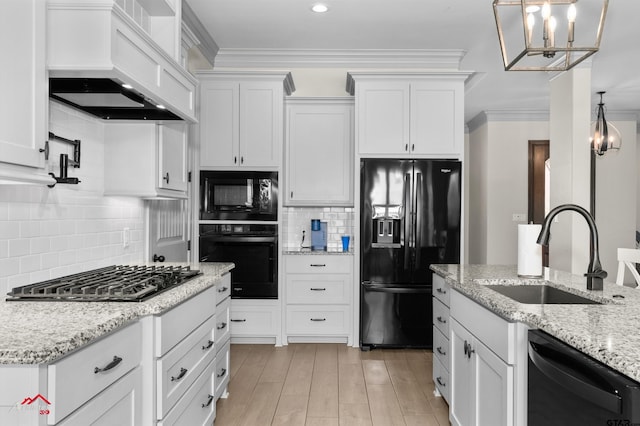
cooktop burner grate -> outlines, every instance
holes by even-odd
[[[144,266],[115,265],[107,267],[14,288],[8,294],[7,301],[25,300],[40,301],[143,301],[164,291],[177,286],[200,274],[199,270],[191,270],[189,266]]]

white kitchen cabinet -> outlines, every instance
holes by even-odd
[[[197,73],[200,83],[200,164],[202,168],[275,168],[280,166],[282,160],[284,94],[290,95],[294,89],[290,73],[278,72],[231,72],[207,71]]]
[[[286,101],[286,133],[285,204],[291,206],[353,206],[353,100],[341,98],[299,98]]]
[[[321,255],[285,255],[285,333],[289,342],[345,342],[351,344],[352,337],[350,332],[352,311],[351,296],[353,289],[353,257],[345,254],[325,254]]]
[[[448,403],[450,400],[450,392],[451,388],[450,377],[450,363],[451,353],[449,340],[450,326],[450,308],[449,310],[451,288],[442,277],[433,273],[433,352],[434,356],[433,363],[433,379],[437,394],[440,394]]]
[[[451,359],[450,421],[454,425],[515,425],[514,403],[518,397],[515,393],[515,385],[514,374],[516,366],[516,326],[492,313],[454,290],[451,296],[450,343]]]
[[[278,300],[236,299],[232,299],[230,310],[230,331],[232,343],[275,343],[276,346],[282,346],[282,337],[280,329],[280,313],[281,307]]]
[[[187,160],[187,152],[188,146],[186,125],[182,122],[165,122],[160,124],[143,122],[118,122],[105,125],[105,195],[114,195],[135,196],[145,198],[187,198],[188,181]]]
[[[0,103],[0,181],[15,181],[53,183],[53,179],[44,174],[45,154],[39,150],[44,149],[47,138],[48,77],[45,64],[46,6],[45,0],[10,0],[3,3],[3,12],[8,19],[4,19],[0,29],[0,49],[3,53],[0,62],[2,66],[2,78],[0,78],[0,91],[2,95]]]
[[[449,72],[396,73],[390,74],[371,72],[357,72],[348,74],[348,84],[350,92],[355,95],[356,139],[356,152],[361,156],[381,157],[430,158],[460,158],[463,153],[464,131],[464,81],[469,74],[465,72],[453,71]]]
[[[216,352],[215,369],[214,373],[215,391],[214,395],[216,400],[227,395],[227,390],[230,378],[230,358],[231,314],[230,310],[231,304],[230,291],[231,287],[229,274],[224,279],[217,283],[216,288],[215,342]]]

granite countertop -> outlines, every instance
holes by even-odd
[[[586,291],[586,280],[583,276],[555,270],[546,270],[544,278],[548,284],[579,295],[605,303],[603,304],[521,304],[484,286],[488,284],[512,285],[517,284],[541,284],[543,279],[526,279],[517,277],[516,266],[472,265],[434,265],[430,268],[437,274],[444,277],[451,287],[508,320],[522,322],[533,328],[538,328],[635,380],[640,382],[640,289],[619,286],[614,283],[605,282],[603,291]]]
[[[175,288],[166,291],[143,302],[52,302],[16,301],[7,302],[3,298],[0,302],[0,364],[32,364],[49,363],[64,355],[73,351],[110,332],[122,327],[144,316],[160,314],[210,287],[214,286],[220,277],[234,268],[234,263],[192,263],[191,268],[200,270],[202,274]]]
[[[341,250],[316,251],[312,251],[309,249],[302,250],[299,249],[295,250],[284,250],[282,255],[354,255],[353,251],[349,251],[345,252]]]

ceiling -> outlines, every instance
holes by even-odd
[[[491,0],[326,0],[329,11],[323,14],[312,13],[309,8],[318,1],[310,0],[185,0],[222,52],[228,49],[364,50],[395,49],[461,49],[466,52],[460,64],[460,69],[475,72],[466,87],[465,118],[466,123],[482,111],[549,110],[549,73],[537,71],[507,72],[503,69]],[[597,91],[606,90],[604,101],[609,112],[640,112],[640,25],[636,25],[640,12],[640,0],[611,0],[609,6],[600,49],[592,58],[592,108],[597,104]]]

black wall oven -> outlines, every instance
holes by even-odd
[[[276,172],[253,171],[200,171],[200,220],[277,221],[278,176]]]
[[[278,295],[278,263],[277,224],[251,224],[237,222],[239,223],[211,224],[200,224],[200,262],[234,262],[235,268],[232,272],[232,298],[277,299]]]

